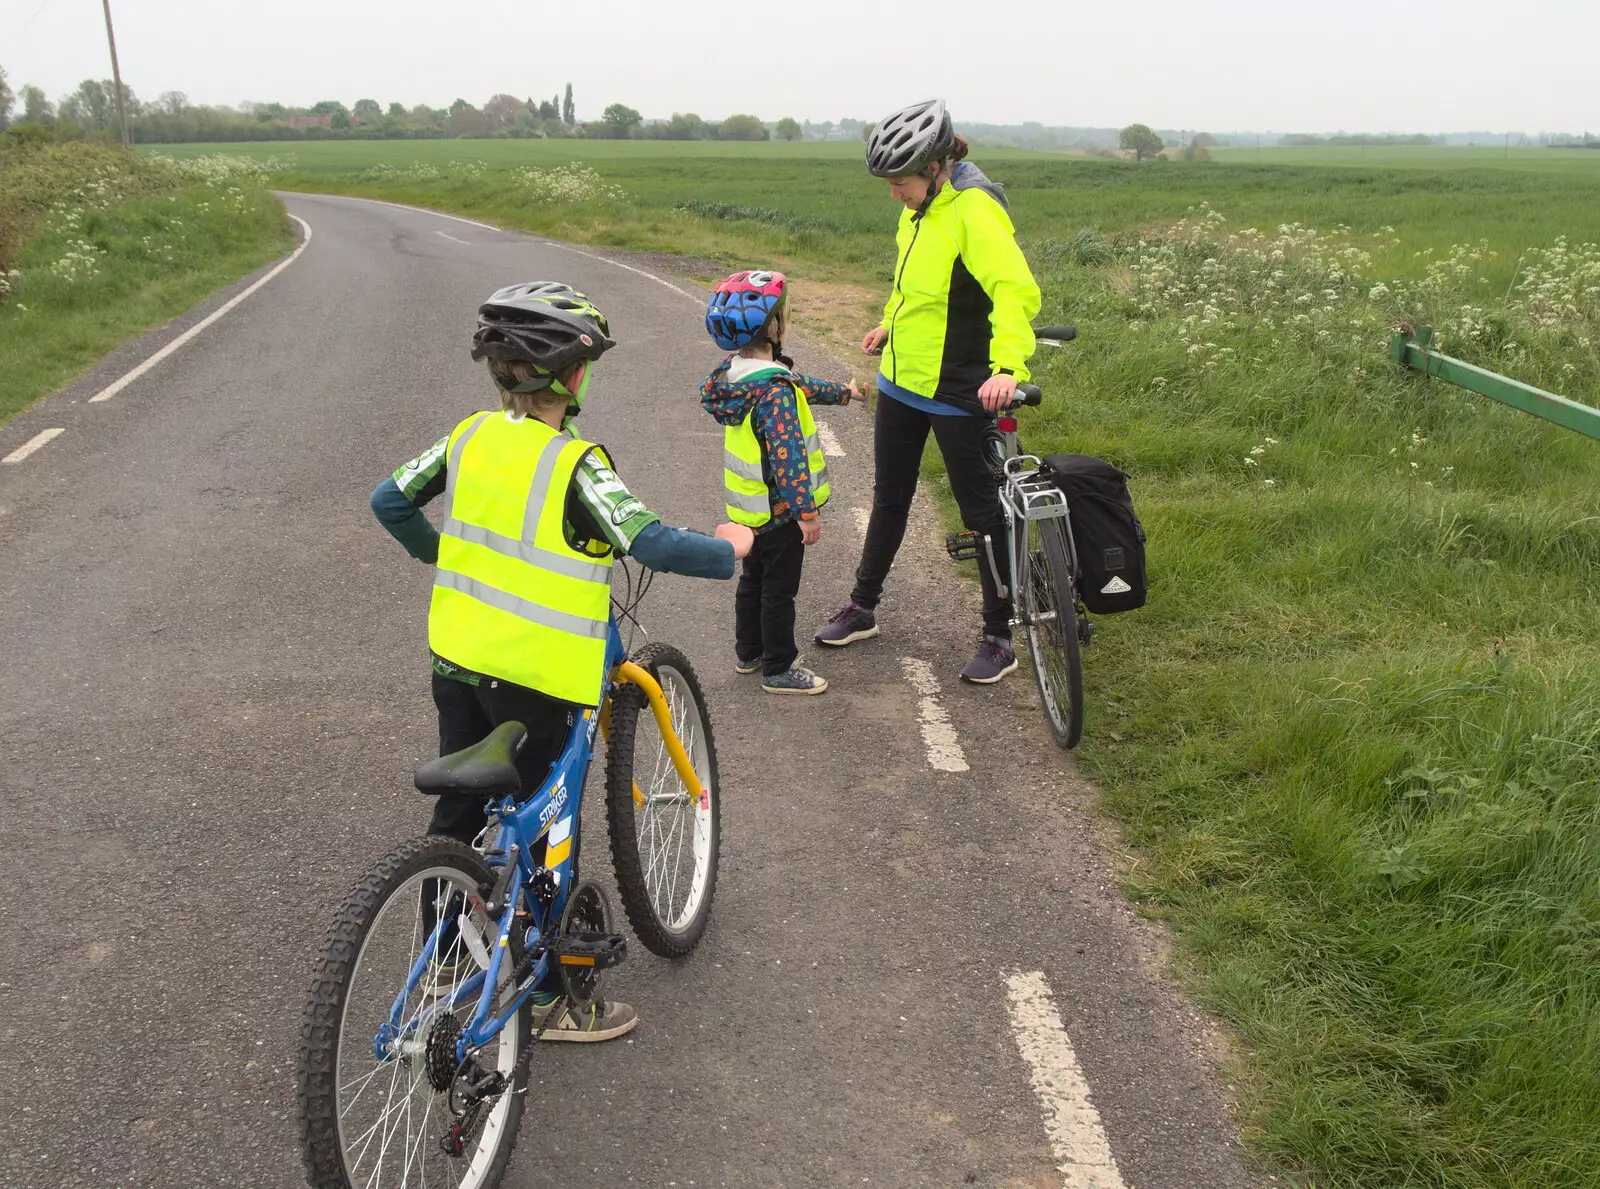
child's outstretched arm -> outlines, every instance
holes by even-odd
[[[437,562],[439,534],[419,509],[444,490],[447,437],[441,439],[421,455],[399,468],[373,491],[369,503],[376,518],[412,557],[430,564]]]
[[[865,398],[860,392],[854,382],[837,383],[805,375],[797,375],[797,380],[806,393],[809,403],[819,405],[848,405],[852,399],[865,403]]]
[[[742,549],[731,540],[664,525],[658,516],[625,486],[604,456],[592,450],[581,462],[576,474],[575,495],[588,523],[584,527],[597,539],[604,538],[618,556],[629,556],[653,570],[722,580],[733,575],[735,560],[748,552],[749,542],[737,533]]]

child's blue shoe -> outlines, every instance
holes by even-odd
[[[811,695],[820,694],[829,687],[825,679],[805,668],[795,666],[783,673],[763,677],[762,687],[765,692],[777,694]]]
[[[734,670],[737,674],[746,675],[758,672],[762,666],[762,660],[760,655],[749,661],[739,658],[735,653],[735,661]]]

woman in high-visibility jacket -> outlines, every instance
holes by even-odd
[[[1040,306],[1040,292],[1015,238],[1003,189],[966,160],[967,144],[954,130],[941,100],[906,107],[875,126],[866,150],[868,171],[887,180],[891,195],[903,205],[893,288],[880,323],[861,340],[864,353],[881,356],[875,428],[875,491],[865,542],[850,600],[815,635],[817,642],[840,647],[878,634],[875,612],[888,572],[905,533],[924,445],[933,432],[966,528],[1000,541],[1004,522],[996,486],[981,450],[988,414],[1008,403],[1018,383],[1028,380],[1027,361],[1035,348],[1031,324]],[[988,566],[978,567],[983,591],[983,627],[977,654],[960,675],[966,680],[989,685],[1017,668],[1011,640],[1012,601],[1001,595]]]

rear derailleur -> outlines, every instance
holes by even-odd
[[[473,1057],[469,1056],[457,1070],[450,1086],[449,1109],[455,1122],[440,1138],[439,1145],[445,1156],[459,1159],[464,1155],[469,1134],[473,1131],[483,1112],[506,1092],[509,1082],[504,1073],[480,1069]]]

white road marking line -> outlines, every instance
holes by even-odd
[[[334,198],[349,201],[366,202],[420,212],[496,232],[503,232],[507,229],[478,221],[418,206],[358,196],[311,192],[282,191],[277,193],[292,195],[298,197],[323,198]]]
[[[37,434],[27,442],[0,459],[0,463],[7,464],[15,464],[23,461],[65,431],[63,427],[45,429]]]
[[[503,228],[423,207],[357,196],[285,191],[284,193],[314,197],[331,197],[354,201],[370,202],[424,213],[494,231],[527,235],[537,243],[591,258],[634,273],[662,286],[700,305],[703,299],[650,272],[587,250],[516,229]]]
[[[841,458],[848,456],[840,444],[836,436],[829,425],[819,421],[816,425],[818,436],[826,456]]]
[[[850,511],[860,534],[865,539],[871,515],[870,509],[861,507],[852,507]]]
[[[604,262],[646,278],[694,302],[698,307],[705,300],[650,272],[568,244],[541,238],[539,242],[546,245]]]
[[[936,770],[950,772],[967,772],[969,768],[948,714],[939,699],[940,684],[930,664],[917,658],[901,657],[901,665],[907,680],[920,695],[919,710],[920,728],[929,764]]]
[[[436,231],[435,234],[440,237],[453,242],[464,245],[471,246],[469,242],[450,235],[443,231]]]
[[[91,404],[107,401],[187,343],[265,285],[299,258],[311,241],[313,232],[309,224],[297,216],[288,216],[299,224],[304,234],[301,243],[289,256],[256,282],[234,297],[198,323],[175,338],[136,367],[89,399]]]
[[[1031,1084],[1044,1109],[1044,1125],[1063,1177],[1063,1189],[1128,1189],[1115,1162],[1105,1130],[1042,972],[1008,974],[1006,979],[1008,1007],[1018,1049],[1030,1068]]]

